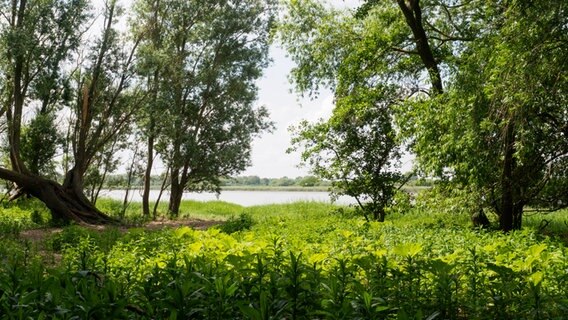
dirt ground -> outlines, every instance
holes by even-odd
[[[149,222],[142,226],[119,226],[119,228],[122,232],[126,232],[132,228],[143,228],[150,231],[159,230],[166,228],[176,228],[184,226],[187,226],[197,230],[204,230],[221,223],[223,221],[195,219],[180,219],[178,220],[158,220]],[[39,242],[47,238],[51,235],[61,232],[62,228],[55,227],[53,228],[47,228],[27,230],[21,232],[19,236],[24,239],[34,242]],[[93,230],[105,231],[105,229],[115,227],[113,226],[84,226]]]

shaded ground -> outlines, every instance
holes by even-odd
[[[143,226],[120,226],[119,230],[124,233],[133,228],[143,228],[150,231],[160,230],[166,228],[177,228],[185,226],[198,230],[204,230],[216,225],[223,223],[224,221],[195,219],[180,219],[176,220],[160,220],[148,222]],[[54,234],[61,232],[64,228],[55,227],[51,228],[47,228],[27,230],[20,232],[19,236],[20,238],[34,242],[39,242],[44,240]],[[92,230],[103,231],[109,228],[114,228],[114,226],[87,226],[84,228],[88,228]]]

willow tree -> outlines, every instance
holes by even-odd
[[[77,119],[73,140],[74,154],[74,166],[67,174],[63,185],[30,171],[22,157],[21,149],[23,116],[24,111],[39,103],[43,109],[69,98],[60,92],[68,86],[60,84],[62,77],[71,77],[70,73],[62,74],[70,70],[70,57],[75,53],[85,33],[85,26],[90,12],[87,1],[21,1],[2,2],[1,46],[2,88],[2,111],[6,118],[11,168],[0,168],[0,178],[14,182],[24,192],[38,198],[46,204],[55,219],[70,220],[85,223],[108,223],[114,220],[95,208],[84,195],[82,185],[83,176],[92,159],[93,155],[110,142],[127,122],[129,112],[121,111],[121,115],[114,117],[118,105],[126,105],[129,98],[123,93],[128,77],[126,65],[133,55],[120,59],[119,48],[112,26],[115,21],[115,1],[106,2],[102,39],[89,50],[92,63],[88,66],[81,64],[73,76],[78,81],[73,98]],[[127,61],[122,63],[116,60]]]
[[[399,100],[392,104],[396,112],[398,127],[417,157],[417,165],[426,173],[451,179],[453,183],[473,187],[480,195],[479,202],[492,207],[499,216],[501,229],[506,231],[521,227],[523,207],[531,203],[548,204],[553,209],[563,205],[561,196],[567,155],[566,130],[568,121],[565,110],[566,102],[566,34],[567,18],[565,2],[550,3],[546,1],[471,1],[367,0],[357,11],[341,12],[326,8],[315,1],[290,1],[288,14],[281,29],[286,47],[298,65],[291,74],[301,92],[328,85],[334,92],[338,101],[361,87],[392,87]],[[550,187],[552,181],[557,188],[555,197]]]
[[[67,195],[71,196],[79,207],[78,215],[81,220],[89,220],[93,222],[100,220],[104,222],[109,219],[95,208],[84,194],[84,177],[96,156],[128,133],[138,104],[141,98],[132,80],[134,73],[132,66],[134,57],[134,53],[141,38],[134,39],[130,46],[126,44],[114,26],[117,22],[117,14],[119,10],[115,0],[110,0],[105,6],[103,27],[101,33],[101,37],[91,48],[91,54],[75,73],[75,103],[72,109],[75,117],[73,134],[71,140],[73,155],[73,165],[65,175],[63,187]]]
[[[149,137],[155,137],[157,150],[169,168],[171,183],[169,212],[177,216],[183,190],[211,190],[219,192],[220,178],[243,171],[249,163],[252,138],[269,127],[266,109],[253,107],[257,94],[256,82],[267,63],[268,35],[272,14],[272,1],[229,1],[225,0],[209,1],[197,1],[163,0],[154,2],[142,1],[138,4],[140,21],[145,21],[147,33],[146,44],[140,54],[147,59],[161,61],[152,68],[143,67],[150,79],[148,89],[155,97],[147,107],[154,111],[147,112]],[[155,126],[160,127],[159,131],[149,130]],[[159,37],[155,30],[160,30]],[[149,144],[155,142],[149,139]]]
[[[440,37],[461,27],[452,25],[450,21],[461,21],[464,26],[474,26],[468,37],[469,41],[451,47],[451,56],[444,58],[449,64],[446,93],[431,99],[421,99],[402,112],[401,123],[407,123],[408,134],[414,141],[413,147],[424,170],[442,177],[449,173],[447,177],[456,183],[473,186],[479,193],[484,204],[493,208],[499,217],[499,227],[505,231],[521,228],[524,208],[528,205],[554,210],[568,205],[565,200],[566,158],[568,154],[568,117],[566,110],[568,80],[564,74],[568,66],[567,7],[565,2],[551,3],[547,1],[506,1],[497,3],[464,3],[461,7],[447,3],[442,7],[453,13],[445,26],[431,30]]]

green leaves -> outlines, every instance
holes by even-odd
[[[253,106],[257,96],[256,82],[267,63],[269,29],[273,18],[273,1],[189,1],[173,0],[157,2],[141,0],[136,3],[136,20],[132,25],[137,29],[149,30],[143,36],[141,46],[137,53],[140,60],[138,67],[139,75],[149,82],[148,93],[151,97],[143,107],[140,124],[146,135],[157,139],[156,149],[171,170],[177,191],[171,193],[180,192],[184,189],[199,191],[207,190],[219,192],[220,178],[239,173],[249,165],[252,138],[272,128],[266,108]]]
[[[302,160],[310,166],[313,173],[320,178],[332,181],[332,192],[334,196],[346,195],[357,198],[365,216],[369,215],[378,220],[384,220],[385,208],[390,204],[397,185],[403,177],[393,169],[399,156],[399,152],[391,119],[390,103],[391,93],[388,89],[382,88],[375,89],[355,88],[351,94],[338,99],[332,116],[328,121],[314,124],[303,123],[294,131],[295,135],[292,140],[293,148],[303,148]]]
[[[265,319],[297,318],[354,319],[385,319],[412,318],[416,316],[448,319],[466,317],[471,319],[530,318],[538,313],[543,318],[563,317],[565,311],[567,251],[556,239],[540,237],[530,229],[505,235],[499,232],[482,232],[465,227],[465,220],[456,228],[452,215],[426,211],[408,213],[385,223],[365,222],[358,218],[347,218],[329,214],[332,207],[311,203],[250,207],[251,214],[258,222],[252,229],[228,235],[215,229],[202,231],[185,228],[148,232],[141,229],[99,231],[76,226],[66,228],[54,235],[52,247],[46,246],[39,252],[11,236],[3,239],[4,245],[0,250],[0,313],[14,317],[33,318],[56,314],[60,317],[104,317],[132,319],[202,318]],[[63,253],[62,261],[41,259],[53,252]]]

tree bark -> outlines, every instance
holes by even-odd
[[[375,213],[375,220],[379,222],[384,222],[385,220],[386,214],[384,210],[385,209],[381,209],[376,212]]]
[[[522,224],[522,220],[523,204],[520,199],[520,194],[519,187],[515,182],[514,171],[516,167],[516,162],[514,157],[515,151],[515,124],[513,119],[510,119],[505,129],[504,152],[504,157],[500,184],[501,192],[500,206],[498,211],[500,228],[502,231],[507,232],[520,229]]]
[[[183,188],[180,183],[179,178],[180,168],[171,168],[171,176],[170,195],[168,209],[169,214],[175,217],[177,217],[179,213],[179,209],[181,201],[181,198],[183,194]]]
[[[170,214],[176,217],[179,215],[179,210],[184,190],[187,185],[189,176],[188,175],[189,169],[189,165],[190,164],[186,163],[181,170],[177,169],[177,173],[174,178],[174,170],[172,170],[172,175],[171,177],[172,181],[171,185],[170,204],[169,202],[170,208]]]
[[[25,192],[37,198],[45,204],[50,210],[54,220],[66,221],[74,221],[80,224],[108,224],[117,223],[117,220],[108,216],[97,209],[92,205],[82,191],[75,188],[67,188],[54,181],[30,174],[25,174],[3,168],[0,168],[0,179],[12,181],[23,188]]]
[[[439,94],[443,93],[443,86],[440,72],[438,67],[438,63],[434,57],[425,31],[423,25],[422,16],[422,12],[420,7],[419,0],[396,0],[405,18],[407,24],[410,28],[413,34],[414,40],[416,44],[416,50],[428,72],[431,84],[435,94]]]
[[[167,183],[169,176],[169,167],[166,171],[158,196],[154,204],[153,213],[153,220],[156,220],[157,218],[157,209],[164,191],[167,187]]]
[[[153,161],[153,148],[154,138],[151,133],[148,138],[147,155],[147,161],[145,173],[144,178],[144,188],[142,198],[143,215],[146,217],[150,217],[149,196],[150,196],[151,180],[151,176]]]
[[[129,204],[129,196],[132,185],[132,182],[135,171],[135,167],[137,159],[138,149],[138,144],[136,144],[136,145],[132,159],[129,169],[127,173],[127,182],[125,196],[123,200],[122,209],[121,208],[120,218],[124,218],[127,209]]]

